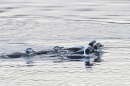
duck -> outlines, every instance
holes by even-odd
[[[100,62],[103,60],[101,58],[103,54],[102,48],[105,46],[103,45],[99,42],[97,42],[94,40],[90,42],[89,41],[88,45],[83,48],[82,48],[79,50],[75,52],[73,52],[69,55],[66,57],[69,58],[71,60],[72,60],[76,61],[74,60],[79,61],[84,61],[85,63],[85,65],[94,65],[90,63],[96,62]]]
[[[2,55],[2,58],[16,58],[25,57],[34,52],[36,52],[31,48],[27,48],[25,52],[26,53],[17,52],[5,55]]]
[[[91,52],[92,52],[94,44],[96,43],[96,40],[93,40],[89,42],[87,46],[78,48],[80,50],[78,50],[72,53],[75,54],[84,54],[84,48],[91,47],[92,47]]]
[[[37,51],[33,51],[35,50],[31,48],[27,48],[25,51],[25,53],[17,52],[5,55],[2,55],[2,58],[16,58],[27,57],[31,55],[32,56],[38,55],[47,54],[50,52],[53,52],[50,50],[45,50]]]

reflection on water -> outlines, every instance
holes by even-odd
[[[33,60],[31,59],[26,59],[26,65],[29,66],[33,66]]]

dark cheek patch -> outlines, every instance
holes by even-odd
[[[105,45],[101,45],[98,47],[103,47]]]

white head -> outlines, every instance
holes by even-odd
[[[36,52],[31,48],[27,48],[26,51],[26,53],[31,53]]]
[[[63,47],[55,46],[53,49],[54,52],[56,52],[60,51]]]

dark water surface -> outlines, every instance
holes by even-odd
[[[91,68],[86,69],[83,62],[68,62],[54,63],[53,60],[47,60],[43,59],[39,60],[34,59],[34,66],[27,66],[25,60],[21,58],[19,59],[0,59],[0,85],[3,86],[64,86],[129,86],[130,84],[129,79],[130,81],[130,66],[129,68],[130,62],[130,26],[130,0],[45,0],[39,0],[35,1],[29,0],[0,0],[0,54],[16,52],[16,51],[25,52],[25,48],[32,47],[35,51],[39,50],[50,49],[57,45],[67,47],[81,45],[85,46],[91,40],[95,39],[105,45],[103,50],[108,53],[105,53],[102,57],[104,61],[95,65]]]

